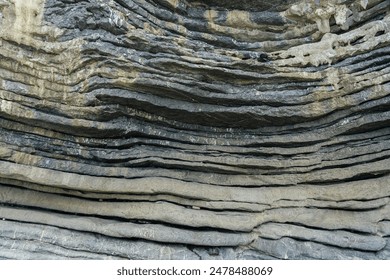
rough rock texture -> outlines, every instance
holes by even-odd
[[[0,0],[0,258],[5,259],[222,259],[390,259],[390,2],[386,0],[273,0],[261,1],[196,0]]]

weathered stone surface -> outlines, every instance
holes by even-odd
[[[0,259],[390,259],[390,4],[388,0],[255,1],[131,0],[0,0]]]

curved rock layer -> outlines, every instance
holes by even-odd
[[[390,5],[388,0],[271,1],[141,0],[0,0],[0,259],[56,259],[61,258],[126,259],[390,259]]]

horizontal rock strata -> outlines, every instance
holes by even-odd
[[[0,259],[390,259],[390,5],[388,0],[269,1],[116,0],[0,0]]]

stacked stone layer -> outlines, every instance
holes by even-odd
[[[390,3],[386,0],[273,1],[95,0],[0,0],[0,258],[9,259],[110,259],[390,259]]]

